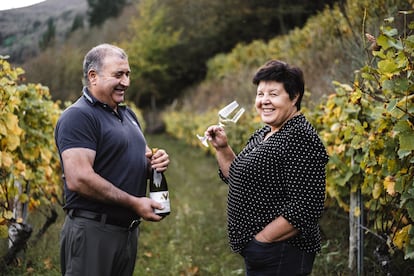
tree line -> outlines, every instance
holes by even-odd
[[[206,63],[208,59],[218,53],[228,52],[238,43],[248,43],[256,39],[269,39],[278,34],[285,34],[293,28],[302,26],[310,16],[321,10],[326,6],[333,5],[334,0],[303,1],[305,0],[281,1],[260,0],[248,1],[225,0],[181,1],[177,0],[165,1],[156,0],[126,1],[88,0],[88,25],[83,28],[77,27],[63,44],[50,43],[50,47],[44,47],[45,51],[37,57],[23,64],[28,78],[35,82],[41,82],[48,86],[54,99],[65,100],[74,100],[74,93],[78,93],[81,73],[80,63],[85,51],[94,45],[103,41],[119,44],[127,49],[133,71],[131,87],[128,94],[129,99],[141,107],[151,106],[151,102],[164,106],[182,94],[185,89],[194,85],[205,78],[207,70]],[[53,41],[53,23],[41,41],[44,46]],[[49,76],[50,71],[56,72],[55,79],[51,80]],[[77,26],[82,26],[79,22],[79,18],[75,18]]]

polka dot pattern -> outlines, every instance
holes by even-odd
[[[229,178],[225,179],[221,173],[224,181],[229,184],[228,203],[228,231],[231,248],[236,252],[240,252],[250,240],[268,224],[279,216],[283,216],[295,227],[300,230],[300,234],[290,239],[289,243],[307,252],[316,252],[320,250],[320,244],[321,240],[318,222],[323,211],[325,195],[325,168],[328,158],[325,148],[315,130],[302,114],[292,118],[277,132],[264,141],[265,134],[270,131],[270,127],[266,126],[254,133],[249,140],[246,146],[237,156],[230,168]]]

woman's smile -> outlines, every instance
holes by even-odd
[[[283,84],[275,81],[261,81],[258,86],[257,90],[255,107],[257,111],[261,118],[264,123],[272,127],[272,131],[276,131],[289,119],[296,114],[297,110],[295,105],[296,99],[291,100],[288,93],[286,91]]]

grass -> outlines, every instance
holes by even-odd
[[[202,275],[221,275],[225,276],[244,275],[244,266],[242,258],[238,255],[231,252],[227,242],[226,221],[226,205],[227,187],[219,178],[217,174],[217,165],[213,156],[209,156],[198,149],[192,148],[177,140],[163,136],[147,136],[147,141],[150,147],[157,147],[166,149],[170,156],[171,163],[168,170],[165,174],[169,185],[172,213],[159,223],[149,222],[141,223],[137,262],[134,275],[177,275],[181,276]],[[347,234],[346,215],[334,210],[327,210],[322,222],[322,229],[324,233],[323,250],[316,260],[313,275],[345,275],[347,260]],[[30,244],[22,257],[18,266],[13,268],[7,275],[60,275],[59,264],[59,234],[64,215],[60,207],[56,207],[59,211],[58,221],[48,230],[39,242],[34,245]],[[43,222],[45,216],[34,213],[30,218],[35,233]],[[7,246],[3,240],[0,248],[1,252],[5,252]]]
[[[166,149],[170,156],[171,163],[166,174],[171,195],[172,214],[159,223],[144,222],[142,226],[138,252],[139,256],[136,266],[137,275],[243,275],[243,262],[240,256],[231,253],[227,243],[226,224],[226,203],[227,187],[217,176],[217,165],[213,157],[204,155],[201,150],[194,149],[176,140],[163,138],[158,136],[149,136],[147,142],[152,147],[157,147]]]

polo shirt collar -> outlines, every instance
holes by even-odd
[[[110,112],[116,116],[122,121],[122,116],[120,113],[121,108],[123,111],[126,107],[126,105],[125,104],[121,104],[117,106],[118,113],[116,112],[110,107],[107,104],[103,103],[94,97],[90,92],[87,87],[84,87],[82,93],[83,91],[83,96],[87,102],[88,102],[92,105],[98,105],[102,107],[103,109],[108,111],[109,112]]]
[[[83,91],[83,96],[89,103],[93,105],[97,104],[105,108],[108,108],[112,110],[107,104],[103,103],[94,97],[90,92],[87,87],[84,87],[82,93]],[[125,103],[122,103],[118,105],[118,108],[125,108]]]
[[[102,105],[102,103],[98,101],[95,97],[92,96],[87,87],[84,87],[82,93],[83,91],[83,95],[86,100],[93,105],[97,104],[98,103]]]

